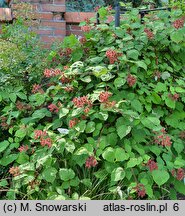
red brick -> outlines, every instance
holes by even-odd
[[[54,31],[54,35],[66,35],[66,29],[62,30],[63,29],[57,29],[55,30]]]
[[[41,41],[49,43],[52,43],[56,41],[63,41],[64,37],[65,36],[58,37],[60,36],[41,36]]]
[[[78,25],[70,25],[71,30],[80,30],[81,32],[81,27]]]
[[[71,31],[67,30],[66,33],[66,35],[74,34],[75,35],[83,36],[83,32],[81,31]]]
[[[88,12],[66,12],[65,14],[65,18],[66,22],[73,23],[79,23],[83,21],[87,18],[89,19],[96,16],[96,13]]]
[[[65,8],[66,10],[65,5],[61,5],[47,4],[43,4],[41,5],[42,11],[49,12],[65,12]]]
[[[41,21],[41,25],[40,23],[41,26],[45,26],[59,28],[64,28],[65,30],[66,26],[66,22],[64,21]]]
[[[35,30],[34,32],[38,33],[36,34],[45,35],[53,35],[53,30]]]
[[[44,13],[40,12],[42,13],[35,13],[35,17],[38,19],[47,20],[52,20],[53,18],[53,13],[49,12],[42,12]]]

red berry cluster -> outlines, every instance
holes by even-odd
[[[75,104],[73,105],[79,108],[84,108],[84,112],[87,113],[89,112],[91,107],[92,107],[92,103],[88,98],[87,96],[82,96],[84,97],[75,98],[71,101]]]
[[[40,144],[43,146],[48,146],[50,148],[52,145],[52,141],[50,137],[49,139],[47,132],[45,131],[39,130],[35,130],[34,133],[34,138],[36,139],[40,139]]]
[[[135,188],[134,188],[136,191],[139,197],[143,198],[146,194],[146,191],[144,185],[140,183],[139,182]]]
[[[12,166],[9,170],[9,173],[15,177],[20,175],[20,168],[17,166],[13,167]]]
[[[61,49],[59,52],[59,56],[62,57],[70,57],[71,54],[73,50],[70,48],[64,48],[66,49]]]
[[[168,97],[175,101],[177,101],[179,99],[180,95],[176,93],[174,94],[169,94]]]
[[[25,152],[29,149],[28,145],[23,145],[18,148],[19,152]]]
[[[61,74],[60,81],[62,84],[66,84],[71,82],[72,80],[71,79],[66,77],[63,71]]]
[[[150,39],[150,40],[154,38],[154,34],[153,33],[150,29],[146,28],[145,27],[144,31],[147,35],[148,39]]]
[[[109,59],[109,63],[112,64],[114,64],[117,60],[118,62],[118,57],[121,55],[119,54],[114,50],[110,49],[106,51],[106,57]]]
[[[89,169],[92,167],[95,167],[97,165],[97,161],[94,156],[91,156],[86,159],[85,167]]]
[[[41,85],[37,84],[34,84],[32,88],[32,92],[33,94],[38,92],[42,94],[44,93],[44,92]]]
[[[185,173],[184,169],[180,168],[178,169],[177,170],[177,171],[173,169],[171,172],[174,177],[178,180],[180,181],[184,179],[185,177]]]
[[[163,146],[171,146],[172,144],[171,139],[166,133],[165,129],[164,127],[161,131],[162,134],[156,136],[154,140],[155,143]]]
[[[104,107],[107,108],[113,107],[116,103],[115,101],[111,101],[113,102],[109,101],[109,98],[112,94],[110,92],[106,91],[105,92],[101,92],[99,96],[99,101],[104,104]]]
[[[16,104],[16,108],[21,111],[26,110],[30,110],[33,108],[28,104],[22,103],[21,101],[17,101]]]
[[[52,144],[52,142],[51,138],[47,137],[48,138],[41,138],[40,141],[41,146],[44,146],[42,147],[47,146],[49,147],[47,148],[51,148]]]
[[[48,108],[50,111],[51,112],[58,113],[59,112],[59,108],[54,104],[50,104],[48,107]]]
[[[113,95],[111,93],[106,91],[107,92],[101,92],[99,96],[99,99],[101,103],[106,103],[111,95]]]
[[[68,67],[67,65],[62,68],[65,70],[69,69],[69,65]]]
[[[95,13],[96,12],[100,9],[100,6],[96,6],[94,9]]]
[[[158,168],[158,166],[156,162],[152,160],[150,160],[147,162],[147,166],[148,166],[151,173],[153,170],[157,170]]]
[[[71,86],[68,86],[63,89],[67,92],[73,92],[74,90],[75,89]]]
[[[105,9],[109,12],[112,11],[113,7],[110,5]]]
[[[6,130],[10,127],[9,126],[7,123],[7,117],[3,116],[1,116],[1,124],[0,124],[2,128],[2,130]]]
[[[173,27],[177,29],[182,28],[184,25],[184,19],[178,19],[173,22]]]
[[[34,133],[34,139],[38,139],[42,137],[44,137],[48,135],[46,131],[39,130],[35,130]]]
[[[45,69],[44,74],[45,77],[48,78],[60,75],[62,74],[60,70],[61,69]]]
[[[69,128],[72,128],[80,121],[76,118],[75,118],[69,121]]]
[[[91,26],[86,26],[88,25],[84,26],[81,26],[81,30],[84,32],[89,32],[91,30]]]
[[[85,44],[87,41],[85,37],[81,37],[79,40],[81,44]]]
[[[84,20],[87,24],[90,24],[90,20],[87,16]]]
[[[136,77],[130,74],[129,74],[126,79],[129,86],[130,87],[134,86],[137,80]]]

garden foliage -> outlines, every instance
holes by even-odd
[[[43,82],[34,85],[28,97],[22,88],[11,88],[0,91],[0,113],[1,119],[0,142],[0,187],[2,188],[1,197],[5,199],[159,199],[176,199],[179,195],[185,195],[184,175],[185,161],[184,147],[185,131],[185,70],[185,29],[181,11],[161,12],[145,17],[145,23],[141,25],[137,10],[133,10],[122,19],[120,27],[115,28],[113,23],[108,24],[104,21],[108,12],[103,7],[99,10],[102,21],[99,26],[88,20],[81,24],[85,36],[78,40],[74,35],[65,38],[60,48],[57,52],[52,51],[47,58],[52,62],[43,72]]]

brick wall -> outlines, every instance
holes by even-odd
[[[77,35],[81,35],[83,34],[80,27],[79,28],[79,23],[85,21],[85,19],[89,19],[93,17],[95,17],[96,14],[95,13],[85,12],[66,12],[64,17],[66,22],[66,35],[74,34]]]
[[[64,20],[65,6],[65,0],[18,0],[19,3],[23,2],[27,2],[33,5],[35,16],[38,22],[38,26],[33,30],[35,31],[39,34],[42,41],[49,45],[50,44],[54,41],[59,40],[57,41],[62,41],[63,39],[66,35],[66,21]],[[14,12],[16,7],[16,4],[12,3],[11,8],[13,16],[14,16]],[[0,22],[5,21],[5,20],[0,13]],[[4,9],[3,9],[1,10],[6,10]],[[7,18],[6,21],[8,21]]]
[[[35,12],[36,19],[38,20],[39,24],[35,30],[40,36],[42,41],[46,43],[49,46],[52,42],[57,40],[62,41],[65,36],[70,34],[81,35],[83,34],[79,26],[79,23],[87,18],[90,18],[95,17],[95,13],[75,12],[67,12],[65,13],[66,10],[65,5],[65,0],[19,0],[20,4],[22,2],[27,2],[33,5]],[[15,14],[14,12],[16,7],[14,3],[11,5],[11,9],[5,8],[4,9],[0,8],[0,27],[2,22],[9,22]]]

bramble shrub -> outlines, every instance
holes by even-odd
[[[113,23],[107,24],[103,20],[100,25],[96,25],[90,21],[81,24],[85,36],[79,39],[72,35],[66,38],[62,44],[58,53],[52,51],[48,57],[52,62],[53,66],[44,70],[43,76],[44,82],[34,84],[32,91],[27,98],[20,87],[0,92],[0,114],[1,118],[0,145],[0,176],[1,198],[6,199],[148,199],[176,199],[185,194],[184,175],[185,161],[184,146],[185,130],[184,113],[185,93],[185,80],[184,76],[185,62],[185,29],[181,11],[161,12],[145,17],[145,23],[141,25],[137,10],[133,10],[122,18],[121,27],[115,28]],[[105,21],[106,9],[100,8],[100,17]]]

